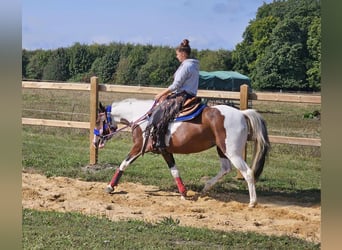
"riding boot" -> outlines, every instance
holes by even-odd
[[[161,131],[158,135],[156,139],[155,145],[155,149],[156,147],[158,150],[162,150],[161,151],[166,149],[165,139],[165,135],[164,131]]]

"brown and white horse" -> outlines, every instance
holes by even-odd
[[[232,164],[241,172],[248,185],[250,199],[249,206],[254,207],[257,203],[257,199],[255,187],[255,182],[262,172],[267,154],[270,148],[270,145],[265,121],[255,110],[251,109],[241,111],[235,108],[225,105],[217,105],[204,108],[200,115],[188,121],[176,121],[169,124],[169,132],[166,137],[167,151],[161,153],[168,166],[175,181],[182,198],[186,196],[186,189],[181,178],[174,159],[173,154],[188,154],[201,152],[215,146],[221,162],[221,168],[218,174],[206,183],[203,192],[207,192],[210,188],[226,174],[230,172]],[[109,193],[113,192],[126,168],[134,161],[145,152],[150,152],[154,150],[150,141],[144,152],[141,151],[145,140],[144,133],[148,120],[147,112],[153,105],[153,100],[145,100],[127,99],[112,104],[109,116],[105,120],[103,117],[106,112],[105,108],[100,103],[100,109],[98,117],[98,127],[94,136],[94,145],[98,145],[107,140],[106,137],[111,135],[111,129],[102,129],[109,127],[106,122],[112,122],[115,131],[117,122],[128,121],[132,131],[133,141],[133,145],[127,156],[116,170],[111,180],[105,190]],[[251,167],[248,166],[243,157],[243,153],[247,140],[254,141],[254,152]]]

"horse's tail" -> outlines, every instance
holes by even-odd
[[[254,173],[255,180],[258,180],[258,178],[262,173],[268,151],[270,150],[270,145],[266,123],[259,113],[252,109],[242,111],[246,118],[247,118],[247,122],[249,126],[249,134],[248,139],[254,141],[255,146],[254,147],[253,158],[251,167]]]

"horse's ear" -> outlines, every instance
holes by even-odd
[[[99,109],[102,113],[103,112],[105,111],[105,107],[103,106],[101,102],[99,102]]]

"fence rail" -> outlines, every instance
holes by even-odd
[[[46,119],[28,118],[22,118],[22,124],[29,125],[51,126],[56,127],[77,128],[86,129],[90,129],[90,122],[81,122],[73,121],[55,120]],[[271,143],[287,144],[299,145],[310,146],[321,146],[321,142],[320,139],[314,138],[292,137],[281,136],[269,135],[269,138]],[[119,123],[118,128],[121,128],[125,126]]]
[[[60,127],[76,128],[89,129],[90,133],[90,142],[93,138],[93,130],[95,126],[96,116],[96,112],[98,104],[98,97],[99,91],[123,93],[129,93],[150,94],[154,95],[160,92],[164,88],[119,85],[99,84],[97,77],[91,77],[91,83],[68,83],[46,82],[42,82],[22,81],[22,88],[43,89],[69,90],[86,91],[90,91],[90,122],[84,122],[68,121],[30,118],[22,118],[22,124],[31,125],[53,126]],[[240,92],[219,91],[209,90],[198,90],[198,96],[204,98],[227,99],[240,101],[240,109],[246,109],[248,106],[248,100],[268,101],[281,102],[302,103],[321,104],[321,95],[277,93],[248,93],[248,85],[242,85],[240,91]],[[317,138],[289,137],[283,136],[268,135],[271,143],[289,144],[309,146],[321,146],[321,140]],[[90,146],[90,164],[95,164],[97,161],[97,150]]]
[[[28,118],[22,118],[22,124],[31,125],[51,126],[59,127],[78,128],[86,129],[90,129],[90,123],[88,122],[67,121],[61,120],[52,120],[46,119]]]
[[[298,94],[278,93],[271,93],[257,92],[255,93],[248,93],[248,99],[251,100],[268,101],[283,102],[302,103],[321,104],[321,95]],[[91,84],[87,83],[64,83],[46,82],[42,82],[22,81],[22,88],[45,89],[69,90],[91,91]],[[152,94],[154,95],[160,92],[163,88],[154,87],[150,87],[132,86],[121,85],[99,84],[98,91],[110,92],[127,93],[133,93]],[[238,92],[221,91],[209,90],[198,90],[198,96],[204,98],[231,99],[240,100],[240,93]]]

